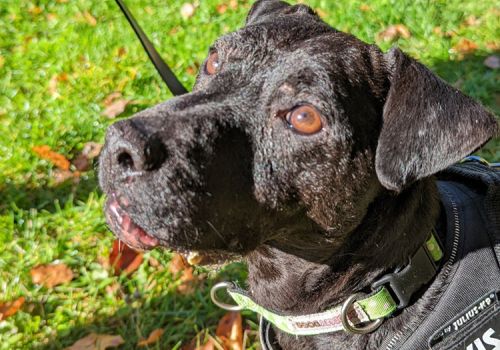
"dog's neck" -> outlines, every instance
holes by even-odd
[[[381,275],[398,266],[406,265],[409,258],[427,238],[439,215],[439,197],[434,179],[428,179],[419,182],[397,196],[384,191],[379,194],[369,207],[359,226],[344,236],[344,242],[340,247],[332,248],[329,258],[316,263],[286,252],[275,246],[267,245],[263,246],[248,256],[249,280],[250,292],[259,304],[269,309],[292,315],[316,313],[341,303],[349,296],[360,291],[369,291],[369,286]],[[322,246],[317,251],[324,251],[326,247]]]

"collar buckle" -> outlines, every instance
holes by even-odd
[[[410,302],[413,295],[426,284],[430,282],[437,272],[438,267],[434,259],[424,243],[411,258],[409,264],[400,270],[383,276],[372,284],[372,289],[375,290],[385,285],[397,299],[398,303],[397,307],[399,310],[405,308]]]

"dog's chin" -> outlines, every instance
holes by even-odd
[[[136,250],[144,251],[160,247],[176,251],[184,256],[189,264],[212,267],[218,267],[234,261],[241,260],[242,256],[240,254],[221,250],[189,250],[171,246],[166,244],[147,232],[139,225],[132,220],[126,209],[129,205],[128,201],[125,197],[112,193],[107,200],[105,207],[105,214],[108,224],[119,240]]]

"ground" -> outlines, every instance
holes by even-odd
[[[226,279],[244,280],[244,265],[234,264],[217,273],[195,270],[201,281],[191,293],[179,289],[180,279],[167,268],[172,255],[167,252],[155,251],[145,254],[143,264],[130,276],[115,276],[104,262],[109,254],[114,238],[106,226],[102,213],[103,196],[97,187],[96,173],[92,169],[61,183],[61,177],[70,173],[62,171],[49,159],[42,159],[32,147],[45,146],[73,161],[70,171],[75,171],[75,159],[89,141],[102,143],[106,128],[116,119],[106,117],[103,112],[111,102],[105,98],[118,91],[115,101],[126,101],[126,110],[117,117],[123,118],[171,97],[114,2],[93,0],[1,0],[0,9],[0,217],[0,303],[24,297],[26,302],[15,315],[0,321],[0,349],[58,349],[66,347],[91,332],[121,335],[126,342],[120,349],[135,349],[138,340],[157,328],[165,329],[160,341],[152,345],[151,349],[179,349],[200,332],[213,333],[219,319],[225,313],[210,303],[209,288],[214,282]],[[499,50],[500,9],[496,0],[438,0],[434,1],[356,0],[309,0],[304,2],[314,7],[327,22],[340,30],[347,31],[370,43],[377,43],[384,51],[395,44],[428,66],[444,79],[486,105],[497,114],[500,109],[498,58],[491,57]],[[181,11],[182,1],[134,0],[127,3],[158,49],[186,86],[192,86],[198,68],[214,38],[242,26],[251,2],[241,0],[214,0],[194,1],[193,16]],[[34,284],[30,272],[37,265],[58,262],[66,264],[74,274],[72,281],[50,288]],[[490,160],[500,161],[500,140],[495,139],[480,154]],[[256,331],[256,316],[244,312],[244,327]],[[255,349],[257,345],[251,336],[246,348]],[[392,25],[402,25],[385,32]]]

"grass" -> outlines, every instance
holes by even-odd
[[[146,254],[145,262],[132,277],[111,275],[98,261],[109,253],[114,236],[106,228],[101,209],[103,202],[94,171],[84,173],[79,183],[55,184],[53,165],[35,156],[31,149],[34,145],[47,145],[71,159],[77,155],[87,141],[102,142],[106,128],[113,122],[102,115],[104,98],[112,92],[120,91],[124,97],[134,101],[120,117],[125,117],[171,97],[151,65],[114,2],[93,0],[51,1],[3,0],[0,6],[0,152],[0,294],[0,301],[24,296],[28,300],[21,311],[0,323],[0,349],[61,349],[91,332],[119,334],[126,340],[121,349],[133,349],[139,339],[158,327],[166,329],[162,339],[151,349],[178,349],[203,330],[213,331],[223,312],[212,305],[208,296],[210,287],[216,280],[245,278],[244,265],[232,265],[204,280],[192,295],[179,294],[176,290],[179,280],[168,272],[169,252],[154,251]],[[411,38],[398,40],[397,45],[427,65],[443,78],[482,102],[498,115],[500,94],[498,71],[484,67],[483,60],[499,48],[498,2],[494,0],[436,0],[398,1],[394,0],[352,1],[311,0],[306,2],[319,10],[327,22],[339,29],[350,32],[368,42],[378,43],[385,51],[393,44],[377,40],[377,34],[389,25],[403,23],[411,30]],[[239,0],[237,8],[219,14],[217,7],[223,0],[200,1],[193,18],[184,19],[179,15],[182,2],[151,0],[128,1],[133,12],[160,51],[186,86],[192,86],[196,70],[214,39],[241,26],[250,5],[247,1]],[[77,275],[71,283],[50,289],[33,285],[29,272],[36,264],[64,261]],[[451,50],[465,38],[478,45],[474,52],[463,57]],[[490,160],[500,160],[500,143],[499,139],[491,141],[481,154]],[[246,326],[255,331],[256,316],[244,313]],[[107,287],[119,283],[121,293],[108,293]],[[65,73],[57,84],[57,95],[50,80]],[[146,262],[151,258],[159,260],[160,268]]]

